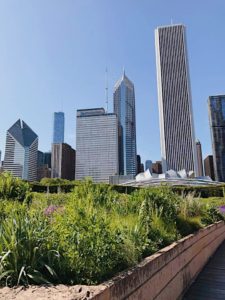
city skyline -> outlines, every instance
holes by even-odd
[[[19,117],[26,120],[39,136],[40,148],[43,152],[51,149],[52,127],[52,112],[63,109],[67,118],[65,142],[75,147],[75,122],[74,113],[81,107],[94,107],[103,106],[105,102],[105,67],[108,66],[109,88],[109,110],[112,111],[112,102],[113,86],[124,65],[135,86],[136,91],[137,123],[137,151],[142,157],[143,161],[150,159],[154,161],[160,159],[160,147],[157,99],[154,44],[154,30],[157,26],[170,24],[171,16],[174,23],[182,23],[186,25],[190,66],[196,135],[202,141],[203,157],[212,152],[207,111],[207,99],[210,94],[224,94],[224,66],[223,55],[225,46],[220,34],[220,28],[224,28],[224,21],[222,17],[225,10],[225,4],[221,1],[209,4],[204,2],[204,11],[200,4],[193,1],[180,5],[179,1],[174,1],[169,5],[164,1],[151,2],[143,1],[142,5],[130,3],[127,11],[127,1],[122,2],[119,13],[115,8],[115,2],[106,4],[102,1],[92,4],[85,1],[78,1],[61,5],[59,1],[35,4],[27,4],[22,7],[18,4],[12,4],[8,1],[2,1],[0,5],[0,20],[3,36],[1,41],[0,80],[2,87],[0,91],[1,106],[0,149],[4,158],[5,135],[7,128]],[[201,119],[197,118],[201,107]],[[134,18],[138,20],[135,25],[132,21]],[[10,110],[10,114],[2,113]],[[219,45],[216,50],[214,44]],[[123,18],[126,11],[127,17]],[[125,22],[127,26],[121,26]]]

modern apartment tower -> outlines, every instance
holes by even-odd
[[[64,114],[63,112],[55,112],[54,115],[53,133],[53,144],[56,143],[56,144],[60,143],[64,143],[64,127],[65,123]]]
[[[38,142],[38,137],[30,127],[23,121],[19,119],[13,126],[8,129],[6,136],[6,142],[4,162],[4,170],[12,173],[15,177],[19,177],[25,180],[31,181],[35,181],[37,178],[37,164]]]
[[[202,153],[202,149],[201,144],[199,140],[196,140],[196,147],[197,159],[198,169],[198,173],[196,174],[198,177],[202,177],[203,175],[203,164]]]
[[[208,105],[209,119],[211,134],[212,143],[213,157],[214,164],[215,178],[218,181],[225,182],[225,95],[219,95],[217,96],[210,96],[208,100]]]
[[[135,95],[134,84],[129,80],[124,71],[122,78],[118,80],[114,88],[114,96],[113,94],[114,102],[114,113],[117,115],[119,124],[119,175],[131,175],[135,176],[137,173],[137,164],[136,137],[136,127],[135,104]]]
[[[105,113],[104,108],[96,108],[92,109],[85,109],[77,110],[76,135],[76,179],[80,180],[90,176],[94,182],[109,182],[109,177],[118,174],[118,122],[116,114],[110,113]]]
[[[185,29],[184,25],[169,25],[171,26],[159,27],[155,30],[156,63],[157,71],[158,99],[160,127],[161,150],[163,173],[170,169],[177,171],[184,169],[187,171],[194,171],[197,175],[197,162],[194,130],[192,105],[189,76],[187,52],[185,33]]]

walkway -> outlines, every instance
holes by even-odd
[[[190,288],[182,300],[220,300],[225,299],[225,242],[218,248],[218,249],[213,256],[209,261]]]

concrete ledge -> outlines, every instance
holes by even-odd
[[[148,300],[152,299],[159,300],[172,300],[179,299],[187,289],[195,278],[218,247],[225,239],[225,223],[222,221],[211,225],[174,243],[169,246],[162,249],[155,254],[146,258],[137,266],[119,274],[111,280],[101,285],[104,289],[100,292],[91,298],[95,300],[111,300],[127,299],[132,300],[136,299],[143,300]]]

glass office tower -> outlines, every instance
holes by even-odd
[[[62,112],[55,112],[54,115],[54,119],[53,136],[53,143],[64,143],[64,123],[65,125],[64,113]]]
[[[91,177],[94,182],[109,182],[109,176],[118,175],[118,122],[116,114],[110,113],[105,113],[104,108],[95,108],[93,109],[85,109],[77,110],[76,135],[76,174],[75,178],[79,180],[83,179],[86,177]]]
[[[135,104],[135,92],[133,83],[129,80],[124,71],[122,78],[115,84],[113,99],[114,97],[114,113],[117,115],[119,124],[119,175],[131,175],[135,176],[137,173],[137,163],[136,156],[137,158],[136,143],[136,127]]]
[[[22,178],[22,179],[30,181],[35,181],[37,178],[37,169],[38,147],[38,137],[30,127],[23,121],[19,119],[7,132],[6,138],[6,142],[4,164],[4,170],[11,172],[13,176]]]
[[[158,27],[155,31],[156,63],[157,71],[158,98],[159,112],[161,150],[163,173],[170,169],[177,171],[184,169],[187,171],[194,171],[198,175],[196,150],[194,128],[192,106],[189,75],[185,30],[184,25],[170,25],[172,26]]]
[[[210,96],[208,100],[209,121],[210,125],[212,143],[213,155],[214,168],[215,174],[215,179],[218,181],[225,182],[225,95],[219,95],[217,96]]]

